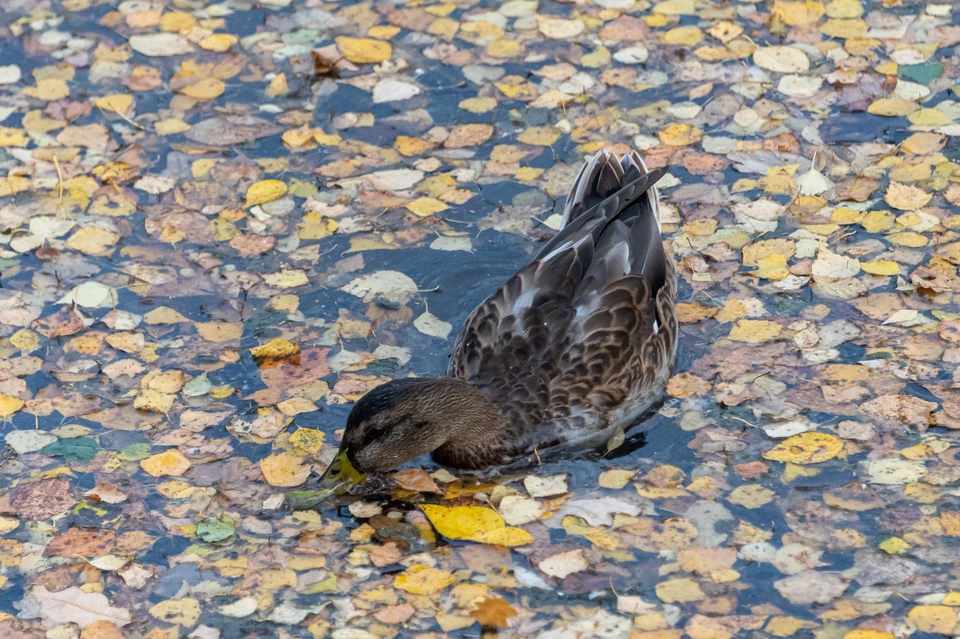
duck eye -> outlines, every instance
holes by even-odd
[[[384,435],[389,429],[388,424],[382,421],[377,421],[369,423],[366,432],[367,436],[372,439],[378,439]]]

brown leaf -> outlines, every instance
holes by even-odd
[[[489,597],[476,604],[476,607],[468,613],[483,625],[499,628],[508,628],[508,619],[517,615],[517,613],[504,598]]]
[[[71,528],[62,534],[55,537],[45,549],[43,555],[47,557],[90,558],[100,557],[111,552],[114,546],[115,532],[106,529]]]
[[[75,505],[78,501],[74,495],[69,482],[59,479],[48,479],[19,486],[15,489],[11,502],[21,516],[33,520],[44,520],[66,512]]]
[[[283,127],[271,123],[265,119],[253,116],[226,116],[212,118],[198,123],[183,135],[187,138],[196,142],[213,146],[229,146],[241,144],[283,132]]]
[[[407,469],[394,474],[391,478],[397,485],[404,489],[422,492],[427,492],[444,493],[443,489],[439,488],[432,478],[425,472],[419,469]]]
[[[47,337],[51,338],[72,335],[78,333],[86,327],[83,319],[79,312],[70,307],[65,306],[53,315],[36,320],[33,324],[33,328],[38,332]]]
[[[373,616],[382,623],[391,624],[402,624],[415,614],[416,610],[411,604],[402,604],[387,607],[377,611]]]
[[[449,135],[444,143],[444,147],[454,149],[475,146],[485,142],[494,134],[494,126],[485,124],[466,124],[453,127]]]

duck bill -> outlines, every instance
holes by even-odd
[[[347,492],[362,481],[367,475],[357,471],[349,460],[346,449],[341,449],[325,471],[319,482],[319,491],[329,491],[325,498],[335,494],[341,495]]]

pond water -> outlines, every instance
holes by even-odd
[[[147,0],[0,0],[0,402],[5,447],[0,458],[0,636],[60,639],[504,637],[661,639],[800,636],[830,639],[954,636],[960,632],[960,439],[960,289],[959,11],[949,2],[854,0],[664,0],[380,2]],[[680,342],[675,375],[649,417],[625,434],[622,445],[498,473],[454,475],[425,459],[364,483],[350,495],[314,507],[310,492],[337,450],[346,415],[362,393],[395,377],[443,375],[454,339],[470,312],[555,234],[567,189],[583,160],[604,147],[619,154],[639,148],[650,167],[670,166],[662,186],[664,241],[678,266]]]

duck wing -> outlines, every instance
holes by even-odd
[[[456,341],[447,375],[471,382],[502,410],[508,430],[507,439],[513,452],[589,439],[633,412],[632,405],[663,389],[652,390],[675,354],[674,274],[660,237],[659,193],[654,185],[666,169],[648,171],[636,151],[620,159],[602,150],[579,172],[566,202],[561,230],[529,262],[473,312]]]

